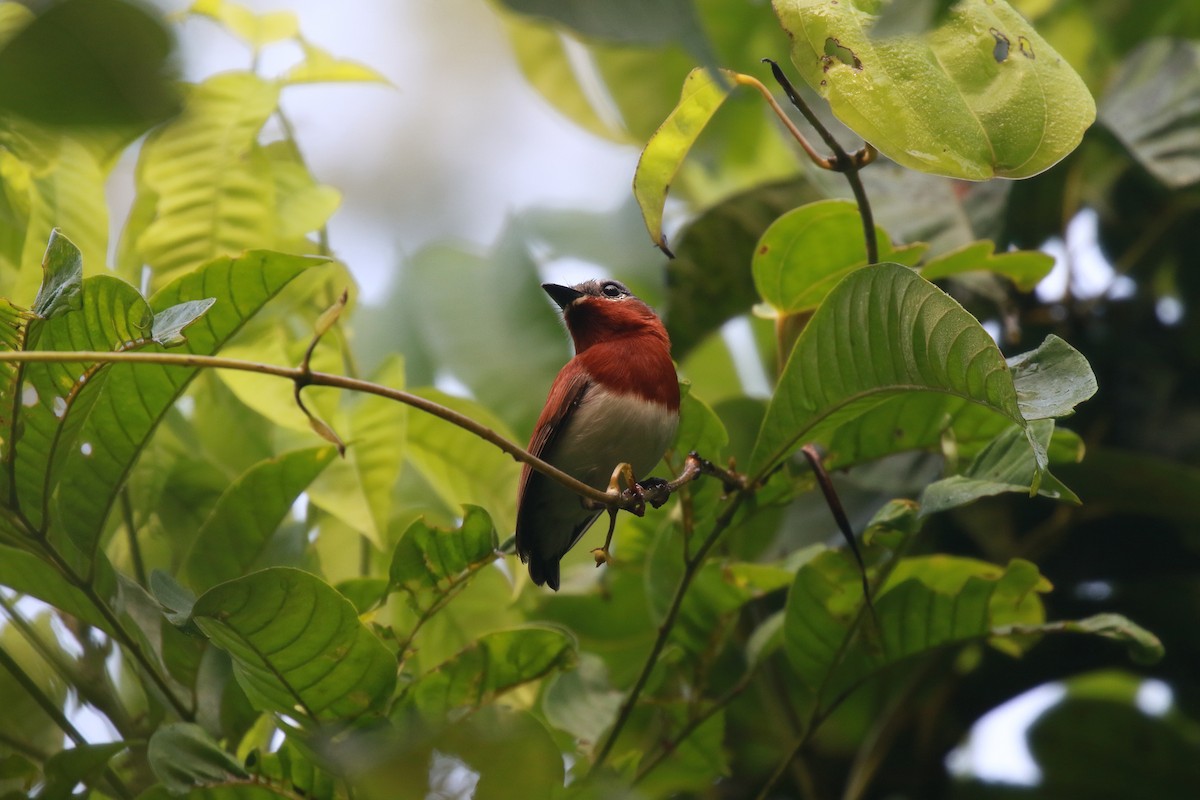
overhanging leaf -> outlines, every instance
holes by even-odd
[[[672,255],[662,231],[662,216],[669,187],[691,147],[732,90],[733,74],[723,71],[721,77],[716,77],[706,69],[696,68],[685,79],[679,103],[647,143],[639,159],[634,178],[634,193],[653,241],[665,253]]]
[[[836,463],[847,463],[916,447],[930,447],[939,442],[943,431],[954,425],[975,437],[988,430],[988,440],[1012,423],[1026,429],[1009,370],[995,343],[979,323],[950,297],[906,267],[885,263],[860,269],[843,280],[828,296],[796,343],[767,412],[751,460],[752,472],[761,474],[805,441],[831,442],[830,457]],[[1040,466],[1045,466],[1045,455],[1034,439],[1030,441]]]
[[[297,569],[274,567],[216,586],[197,599],[192,618],[213,643],[231,655],[237,680],[257,709],[285,714],[311,723],[350,720],[379,709],[396,684],[395,657],[359,620],[354,606],[321,579]]]
[[[0,49],[0,109],[48,123],[60,125],[136,125],[141,131],[178,110],[178,100],[169,70],[173,41],[160,16],[138,5],[120,0],[68,0],[50,5]]]
[[[1031,629],[1026,626],[1016,625],[1002,631],[1003,634],[1056,633],[1070,633],[1094,635],[1113,640],[1125,646],[1131,660],[1138,664],[1149,665],[1159,662],[1166,653],[1161,640],[1151,632],[1119,614],[1102,613],[1081,620],[1046,623]]]
[[[270,539],[301,493],[333,460],[336,450],[332,446],[294,451],[259,463],[248,470],[229,486],[196,536],[182,571],[191,587],[199,593],[221,582],[239,577],[255,566],[261,566],[258,561]]]
[[[277,11],[258,14],[243,5],[225,0],[194,0],[187,13],[208,18],[221,25],[257,51],[266,45],[294,38],[299,35],[299,23],[296,13],[289,11]]]
[[[1191,185],[1200,180],[1200,142],[1195,134],[1200,122],[1200,42],[1181,38],[1155,38],[1142,44],[1126,58],[1101,103],[1100,119],[1146,169],[1166,186],[1176,188]]]
[[[810,86],[828,100],[838,118],[892,160],[915,170],[974,180],[1028,177],[1044,171],[1072,151],[1095,116],[1095,105],[1083,81],[1018,12],[1002,0],[962,0],[934,30],[919,35],[882,39],[871,35],[880,5],[876,0],[848,0],[834,5],[821,0],[775,0],[774,9],[792,40],[792,60]]]
[[[779,314],[795,314],[816,307],[838,281],[857,268],[867,264],[861,217],[855,204],[840,200],[825,200],[795,208],[776,220],[763,235],[755,249],[752,267],[756,288],[763,299]],[[925,245],[911,245],[895,248],[885,231],[876,224],[875,228],[879,249],[879,260],[914,266],[927,249]]]

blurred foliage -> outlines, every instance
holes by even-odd
[[[585,262],[626,282],[664,314],[686,385],[676,444],[660,464],[660,476],[681,469],[689,450],[747,473],[748,489],[710,479],[684,485],[666,508],[620,517],[613,563],[597,571],[583,546],[564,558],[562,592],[536,589],[510,550],[519,466],[472,432],[383,397],[304,388],[304,404],[348,445],[345,456],[319,438],[293,400],[293,386],[262,372],[203,371],[189,364],[0,361],[0,797],[1191,797],[1200,753],[1200,16],[1191,3],[852,1],[823,19],[817,49],[791,38],[803,95],[848,150],[866,140],[899,162],[882,159],[863,170],[884,263],[868,265],[859,209],[841,175],[811,167],[760,97],[691,70],[714,66],[763,76],[760,57],[786,62],[789,33],[809,24],[814,3],[778,0],[494,4],[530,84],[582,128],[621,142],[651,143],[653,195],[611,211],[523,211],[488,250],[442,244],[413,255],[380,308],[363,308],[324,227],[341,196],[309,169],[279,105],[297,83],[383,80],[369,67],[323,51],[289,11],[260,14],[225,0],[197,0],[189,12],[223,27],[256,54],[284,44],[301,59],[277,79],[249,68],[176,88],[167,80],[171,24],[140,8],[111,0],[63,0],[40,15],[0,2],[0,72],[23,69],[27,85],[0,81],[0,350],[217,355],[373,379],[463,413],[501,436],[523,441],[555,371],[570,354],[559,323],[537,284],[559,262]],[[989,782],[969,765],[973,725],[988,712],[1042,686],[1054,698],[1027,730],[1040,777],[1033,785]],[[961,90],[964,107],[1005,122],[981,139],[933,132],[971,175],[1040,175],[982,184],[936,176],[928,163],[930,128],[964,119],[928,105]],[[936,93],[901,83],[841,85],[831,107],[822,80],[856,78],[854,58],[947,59]],[[864,573],[844,549],[801,445],[821,446],[846,513],[861,536]],[[119,156],[136,152],[136,198],[115,243],[104,186]],[[103,45],[49,69],[27,66],[69,46],[83,19]],[[1062,251],[1067,291],[1030,293],[1052,266],[1039,247]],[[106,719],[112,741],[87,741],[72,722],[80,708]],[[997,31],[963,39],[964,14],[991,14]],[[659,256],[645,233],[666,229],[678,258]],[[1040,59],[1021,64],[1021,36]]]

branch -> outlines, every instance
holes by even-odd
[[[311,385],[337,388],[381,396],[419,409],[470,432],[499,448],[519,462],[526,464],[581,496],[602,506],[634,511],[641,500],[628,494],[610,494],[589,486],[534,455],[486,426],[458,412],[415,394],[363,380],[327,373],[215,356],[175,353],[82,351],[30,351],[20,352],[0,351],[0,362],[33,363],[138,363],[180,367],[225,369],[271,375],[291,380],[301,387]]]
[[[770,59],[762,59],[766,63],[770,64],[773,76],[783,89],[792,105],[796,107],[834,153],[834,157],[814,160],[819,166],[845,174],[858,205],[863,226],[867,261],[870,265],[878,262],[878,248],[872,211],[858,171],[875,159],[877,152],[869,143],[853,154],[848,153],[800,96],[777,63]],[[811,147],[802,140],[801,145],[812,155]],[[789,130],[796,136],[795,126],[788,123]]]

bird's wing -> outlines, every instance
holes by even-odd
[[[581,402],[592,383],[582,370],[571,370],[565,369],[560,372],[551,388],[548,401],[537,422],[528,449],[530,453],[540,458],[549,451],[571,415]],[[525,465],[520,479],[518,495],[518,510],[522,506],[529,480],[533,471],[529,465]]]
[[[536,480],[533,469],[525,464],[519,484],[515,535],[517,551],[523,561],[529,563],[536,583],[548,581],[553,588],[558,589],[558,560],[566,549],[549,545],[535,532],[540,524],[533,507],[541,502],[535,498],[547,491],[549,479]],[[567,366],[559,374],[551,388],[548,401],[537,423],[528,449],[534,456],[543,457],[552,450],[554,443],[585,396],[592,384],[584,371]],[[570,545],[574,543],[593,520],[589,519],[582,528],[571,532]],[[543,488],[534,491],[535,485]]]

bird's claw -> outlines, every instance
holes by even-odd
[[[669,492],[661,494],[655,491],[661,487],[668,486],[669,482],[662,478],[652,477],[648,477],[637,484],[643,498],[648,491],[650,494],[649,503],[656,509],[662,507],[668,501],[670,496]]]

